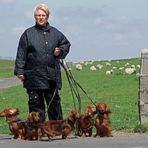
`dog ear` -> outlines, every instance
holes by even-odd
[[[4,111],[0,112],[0,117],[5,117],[6,115]]]
[[[33,117],[33,112],[30,112],[28,116],[28,120],[29,122],[33,122],[33,118],[32,115]]]
[[[112,113],[110,108],[107,107],[106,109],[106,113],[109,113],[107,114]]]

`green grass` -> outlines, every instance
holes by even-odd
[[[139,124],[138,103],[138,88],[139,80],[136,74],[126,75],[123,70],[122,72],[118,70],[119,67],[123,67],[127,62],[131,65],[133,64],[136,65],[140,63],[140,58],[133,58],[135,59],[130,59],[118,60],[119,62],[115,60],[110,62],[112,66],[106,66],[105,63],[109,61],[97,61],[93,62],[93,65],[102,64],[103,66],[102,70],[90,71],[90,64],[86,66],[84,64],[81,71],[76,70],[75,66],[72,67],[72,73],[75,79],[84,89],[91,98],[92,98],[93,102],[97,103],[103,101],[107,102],[112,111],[111,117],[111,121],[113,130],[124,130],[133,131],[135,127]],[[0,108],[1,110],[6,107],[18,107],[20,111],[20,118],[26,119],[28,114],[28,107],[27,102],[28,100],[25,89],[21,86],[16,86],[18,87],[13,87],[6,90],[0,92]],[[63,87],[61,91],[60,90],[60,95],[62,99],[62,105],[64,117],[66,117],[70,110],[74,109],[74,104],[69,85],[66,76],[63,70],[62,76],[63,82]],[[91,103],[90,99],[80,90],[79,91],[81,97],[82,105],[82,113],[86,105]],[[8,125],[6,123],[4,118],[0,118],[0,133],[9,133]],[[112,75],[105,75],[106,70],[109,70],[116,65],[117,68]],[[9,62],[3,63],[7,67],[13,66],[14,62],[13,61]],[[7,72],[7,76],[12,76],[11,71]],[[4,77],[5,73],[6,72],[2,72],[1,77]],[[76,107],[78,108],[78,104]]]
[[[0,78],[5,78],[10,77],[14,75],[13,72],[14,74],[13,70],[14,72],[14,61],[10,60],[0,60]]]

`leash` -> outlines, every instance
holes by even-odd
[[[81,113],[81,98],[79,93],[78,88],[75,82],[72,74],[69,70],[69,68],[67,64],[66,63],[66,68],[63,61],[64,60],[60,61],[60,63],[64,70],[66,74],[67,79],[69,84],[73,99],[75,111],[76,109],[77,111],[76,106],[76,102],[75,95],[78,101],[79,109],[78,108],[80,115]],[[76,120],[75,135],[76,137],[78,134],[78,120]]]
[[[73,77],[72,73],[70,71],[68,66],[66,62],[65,63],[66,63],[65,66],[63,61],[64,60],[60,60],[60,63],[64,70],[66,74],[67,79],[69,84],[73,99],[75,110],[77,110],[76,107],[76,100],[78,101],[78,109],[81,114],[81,99],[77,84],[76,83],[76,82]],[[76,99],[74,98],[76,97]]]
[[[57,92],[58,92],[57,79],[56,80],[56,86],[54,92],[50,101],[48,104],[47,109],[45,112],[47,116],[49,108]],[[57,76],[57,65],[55,65],[55,70]],[[57,78],[57,77],[56,76],[56,78]],[[59,118],[59,117],[58,116],[58,118]]]
[[[96,103],[94,103],[93,99],[89,96],[83,88],[74,78],[70,69],[69,70],[69,66],[68,66],[66,61],[65,60],[65,65],[63,61],[64,60],[60,60],[60,63],[64,70],[66,74],[66,76],[68,80],[72,95],[74,103],[74,106],[76,106],[75,99],[74,95],[75,95],[78,101],[79,108],[79,112],[81,115],[81,98],[79,92],[78,88],[79,89],[80,88],[81,90],[87,97],[91,102],[92,104],[96,106]],[[76,127],[75,134],[76,136],[79,135],[79,124],[77,119],[76,123]],[[76,107],[75,108],[76,110]]]
[[[51,104],[58,90],[58,89],[57,85],[56,87],[53,94],[51,99],[49,103],[48,104],[46,111],[45,112],[47,116],[48,112],[48,111]]]
[[[62,59],[60,62],[60,63],[62,66],[66,73],[67,78],[71,80],[72,81],[76,88],[77,91],[79,87],[82,91],[91,102],[92,104],[96,106],[96,104],[93,100],[87,93],[84,89],[74,78],[70,70],[69,71],[69,66],[68,66],[66,61],[64,66],[64,63]],[[79,99],[81,98],[77,98]],[[65,66],[66,65],[66,68]],[[81,101],[82,100],[80,100],[80,101]]]

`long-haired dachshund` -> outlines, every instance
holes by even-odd
[[[25,135],[26,139],[31,140],[38,140],[38,129],[40,121],[41,121],[40,114],[39,112],[34,112],[34,111],[30,113],[29,112],[28,118],[25,125],[26,127],[26,137]]]
[[[40,124],[40,131],[39,136],[40,134],[40,140],[42,136],[46,134],[48,137],[50,141],[52,137],[57,136],[58,136],[62,135],[62,139],[66,139],[69,134],[73,131],[75,127],[74,126],[77,119],[78,117],[79,119],[79,113],[76,111],[71,111],[69,115],[66,119],[62,120],[54,120],[44,121],[44,122]]]
[[[19,113],[19,109],[17,108],[8,108],[4,109],[1,113],[0,111],[0,117],[6,117],[6,122],[8,123],[9,127],[9,128],[11,132],[14,136],[13,138],[16,139],[20,139],[27,140],[25,139],[32,140],[33,140],[33,138],[37,139],[38,135],[38,126],[37,126],[40,121],[40,116],[38,112],[33,112],[29,113],[28,118],[27,120],[22,120],[17,118],[17,116]]]
[[[108,137],[112,137],[111,128],[109,115],[111,112],[111,111],[106,103],[103,102],[96,105],[96,107],[97,115],[95,121],[96,133],[95,137],[104,137],[104,136]]]
[[[17,108],[6,108],[1,112],[0,113],[0,117],[6,117],[6,122],[8,123],[9,127],[9,128],[11,132],[14,136],[12,137],[15,139],[26,139],[26,121],[20,120],[22,119],[17,118],[17,116],[19,113],[19,109]]]
[[[77,126],[77,131],[78,129],[77,134],[78,136],[82,136],[87,137],[92,135],[92,131],[94,124],[94,120],[93,118],[96,113],[96,106],[92,104],[90,105],[88,105],[85,110],[84,113],[85,114],[80,115],[80,118],[78,119]]]
[[[19,113],[19,109],[17,108],[6,108],[1,112],[0,113],[0,117],[6,117],[6,122],[8,123],[9,127],[9,128],[11,132],[14,136],[13,137],[14,139],[18,139],[19,137],[18,130],[18,126],[17,122],[18,122],[21,120],[17,118],[17,116]]]
[[[17,140],[18,139],[25,140],[29,139],[27,140],[37,140],[38,138],[38,125],[40,121],[40,116],[39,112],[32,112],[30,113],[29,114],[27,120],[21,120],[16,122],[15,134],[16,132],[18,136]]]

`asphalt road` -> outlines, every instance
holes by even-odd
[[[1,135],[0,138],[0,148],[148,148],[148,134],[125,134],[121,135],[117,135],[113,137],[109,138],[105,137],[106,138],[98,138],[90,137],[86,138],[78,137],[79,138],[72,136],[68,139],[64,140],[59,137],[57,137],[51,141],[49,142],[46,138],[41,141],[31,141],[17,140],[11,139],[11,136],[5,135]]]

